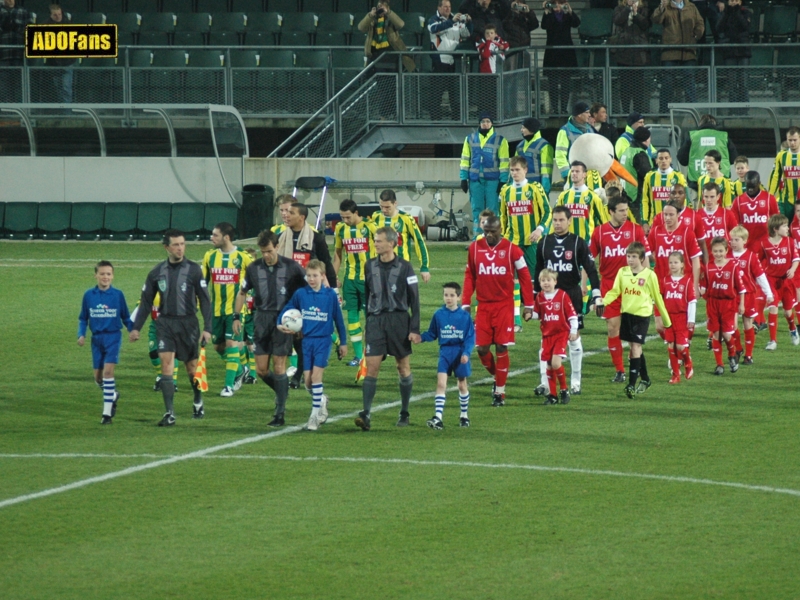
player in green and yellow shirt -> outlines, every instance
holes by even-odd
[[[573,161],[570,167],[570,178],[573,186],[564,190],[559,196],[556,205],[564,205],[570,209],[571,215],[570,232],[582,237],[586,243],[590,243],[594,228],[608,221],[609,217],[601,198],[586,185],[587,168],[585,164],[579,161]]]
[[[357,204],[351,198],[341,202],[339,210],[342,221],[336,227],[334,233],[335,250],[333,260],[334,270],[339,273],[340,266],[344,264],[344,274],[341,287],[342,308],[346,312],[348,335],[354,346],[355,358],[348,363],[349,366],[359,366],[363,355],[362,329],[360,323],[360,312],[366,308],[366,301],[364,283],[364,268],[367,260],[376,256],[374,242],[375,224],[362,219]]]
[[[223,222],[216,225],[212,231],[211,241],[215,248],[205,254],[202,264],[203,275],[207,282],[213,311],[213,321],[212,340],[219,355],[226,363],[225,386],[219,395],[230,398],[241,385],[249,370],[248,365],[243,365],[240,358],[241,334],[235,335],[233,328],[235,301],[247,267],[253,261],[248,253],[238,249],[232,242],[236,232],[230,223]]]
[[[377,229],[386,226],[392,227],[398,234],[398,244],[395,249],[397,255],[410,262],[410,243],[413,239],[415,251],[420,263],[420,278],[426,283],[430,280],[429,263],[429,254],[421,232],[414,218],[398,209],[396,196],[393,190],[386,189],[381,192],[379,202],[381,210],[373,214],[371,218]]]
[[[776,157],[774,167],[769,180],[768,192],[776,197],[780,211],[789,219],[790,223],[794,217],[795,202],[800,188],[800,128],[793,126],[788,129],[786,136],[787,149],[779,152]]]
[[[736,197],[733,184],[721,171],[722,155],[718,150],[709,150],[704,156],[703,160],[704,168],[706,172],[698,176],[697,182],[699,193],[702,194],[703,186],[708,183],[716,183],[721,192],[720,205],[728,209],[731,207],[734,199]]]
[[[647,234],[654,218],[661,213],[663,204],[669,200],[671,188],[677,183],[687,187],[686,178],[680,171],[673,170],[671,152],[667,149],[659,149],[656,156],[656,170],[649,172],[644,178],[642,190],[642,224],[645,228],[645,234]]]

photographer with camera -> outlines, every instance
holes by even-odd
[[[474,42],[479,42],[483,39],[486,26],[491,24],[495,26],[495,32],[500,38],[505,39],[506,33],[503,23],[509,16],[511,12],[511,6],[509,0],[466,0],[459,8],[459,13],[469,15],[473,23]]]
[[[459,13],[452,15],[451,0],[439,0],[437,13],[428,20],[427,27],[430,37],[430,49],[440,53],[432,57],[432,71],[438,73],[455,73],[455,62],[454,57],[446,52],[455,50],[460,43],[470,37],[473,31],[473,25],[471,17],[467,14]]]
[[[404,21],[395,13],[391,9],[389,0],[380,0],[358,24],[358,30],[366,34],[365,47],[365,55],[370,63],[375,62],[385,51],[403,51],[408,49],[398,33],[404,26]],[[412,73],[415,69],[414,61],[409,55],[403,55],[402,62],[405,70]],[[379,71],[395,72],[395,63],[390,60],[382,62]]]
[[[510,48],[530,47],[531,42],[531,32],[535,30],[539,27],[539,22],[535,14],[527,5],[523,0],[512,0],[510,13],[503,23],[506,35],[504,39],[509,43]]]
[[[570,29],[580,27],[581,20],[566,0],[545,0],[543,6],[545,11],[540,26],[547,32],[546,49],[543,62],[544,73],[548,80],[548,89],[550,100],[550,112],[554,114],[564,114],[567,110],[567,106],[570,94],[570,74],[569,69],[578,67],[577,58],[574,50],[570,49],[553,48],[553,46],[572,46],[573,42]]]

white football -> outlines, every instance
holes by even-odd
[[[303,323],[302,313],[296,309],[288,309],[283,315],[281,323],[283,325],[295,333],[301,331]]]

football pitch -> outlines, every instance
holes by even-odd
[[[370,432],[359,431],[352,422],[361,405],[361,387],[352,383],[356,370],[334,359],[324,378],[331,419],[317,432],[302,431],[312,404],[305,390],[291,390],[284,429],[269,430],[274,395],[262,382],[244,387],[231,398],[220,398],[225,366],[212,350],[208,353],[209,391],[205,396],[205,420],[191,420],[191,392],[183,370],[175,400],[177,426],[157,428],[164,409],[161,394],[154,392],[146,338],[132,345],[125,336],[116,379],[121,398],[113,425],[101,427],[102,394],[92,381],[90,348],[76,346],[77,318],[83,292],[94,285],[93,264],[103,258],[115,263],[115,284],[134,307],[147,272],[166,255],[158,243],[0,242],[0,333],[0,366],[0,598],[58,598],[467,598],[800,598],[800,398],[797,381],[800,347],[793,347],[781,317],[777,352],[765,352],[766,331],[756,336],[755,364],[717,378],[701,327],[692,348],[696,377],[668,386],[667,351],[659,339],[645,346],[653,387],[632,401],[626,398],[606,352],[605,324],[593,315],[586,316],[582,393],[568,405],[544,406],[532,393],[538,382],[538,323],[526,324],[512,351],[506,407],[492,408],[487,374],[474,354],[469,428],[460,428],[457,393],[448,392],[443,431],[432,431],[424,423],[433,414],[437,345],[415,345],[412,361],[414,388],[410,428],[395,428],[400,398],[392,359],[382,367]],[[432,245],[432,280],[420,285],[423,327],[441,304],[441,284],[463,280],[464,244]],[[211,244],[191,244],[186,256],[198,262]]]

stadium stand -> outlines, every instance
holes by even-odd
[[[61,202],[43,202],[39,206],[36,228],[43,238],[66,236],[70,227],[72,204]]]
[[[9,237],[17,237],[21,235],[33,235],[36,230],[39,207],[39,203],[29,202],[15,202],[12,210],[6,209],[3,224],[3,229]]]
[[[87,202],[72,203],[70,227],[70,234],[76,237],[80,237],[84,235],[100,235],[104,226],[105,207],[105,203]]]
[[[136,233],[144,239],[148,237],[160,236],[165,231],[170,228],[171,224],[172,205],[168,203],[158,202],[142,202],[139,206],[136,228]]]
[[[136,230],[139,204],[130,202],[110,202],[105,205],[104,224],[104,233],[110,238],[117,236],[132,236]]]
[[[203,233],[205,210],[205,205],[201,203],[176,203],[171,206],[171,214],[170,227],[178,229],[188,234],[198,235]]]

